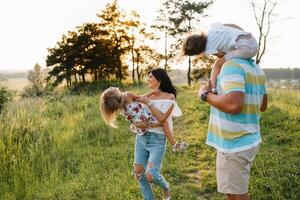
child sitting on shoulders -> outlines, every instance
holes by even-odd
[[[247,59],[251,58],[257,54],[258,46],[257,42],[250,32],[246,32],[240,27],[234,24],[228,24],[214,23],[206,34],[204,31],[199,34],[194,34],[187,37],[183,45],[182,51],[183,55],[191,56],[201,54],[210,55],[214,55],[218,57],[218,58],[213,65],[211,75],[210,77],[212,86],[212,92],[216,94],[216,84],[217,76],[219,73],[223,64],[228,60],[234,58],[243,58]]]

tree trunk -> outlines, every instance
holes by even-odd
[[[132,77],[134,84],[136,82],[135,79],[135,68],[134,53],[134,40],[132,43],[131,53],[132,55]]]
[[[189,55],[188,66],[187,78],[188,80],[188,85],[191,86],[191,58]]]
[[[136,65],[136,69],[138,81],[139,83],[140,81],[141,74],[139,70],[140,70],[139,67],[139,59],[140,55],[137,51],[137,56],[136,60],[137,58],[136,62],[137,66]]]
[[[98,77],[97,74],[97,70],[96,69],[92,71],[94,71],[94,82],[97,81]]]
[[[85,78],[85,74],[83,73],[82,72],[81,76],[84,83],[86,82]]]
[[[168,37],[167,32],[165,32],[165,63],[164,70],[167,71],[168,62],[167,47],[167,35]]]
[[[78,82],[77,75],[77,73],[74,74],[75,84],[79,83]]]

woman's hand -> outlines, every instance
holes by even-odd
[[[132,125],[133,125],[137,128],[154,128],[161,127],[162,125],[161,123],[157,123],[145,122],[135,122],[137,123],[132,123]]]
[[[144,104],[148,105],[150,102],[149,98],[145,96],[142,97],[136,100]]]
[[[150,124],[149,120],[148,122],[135,122],[131,124],[138,128],[148,128]]]

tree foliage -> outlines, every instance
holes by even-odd
[[[200,79],[203,78],[207,78],[208,80],[212,69],[212,66],[215,60],[216,59],[212,56],[207,56],[203,55],[205,56],[197,56],[193,58],[192,62],[194,67],[191,74],[192,80],[196,82]]]
[[[49,90],[49,88],[46,82],[46,73],[44,69],[43,71],[41,67],[39,64],[35,64],[34,69],[28,71],[27,78],[29,82],[29,85],[25,87],[25,88],[22,94],[23,97],[33,97],[45,95]]]
[[[107,4],[106,8],[98,13],[99,23],[87,23],[76,27],[76,30],[70,31],[62,36],[61,40],[57,42],[56,46],[48,49],[48,53],[46,61],[47,67],[50,67],[48,80],[54,79],[53,84],[55,86],[65,81],[69,88],[73,83],[92,81],[115,79],[119,81],[126,78],[128,68],[127,59],[130,52],[133,64],[133,71],[142,69],[136,69],[135,65],[137,61],[137,52],[140,51],[141,46],[146,46],[144,40],[153,38],[152,34],[146,31],[145,25],[141,23],[138,13],[134,12],[129,16],[118,7],[118,1],[114,0],[111,4]],[[142,62],[140,58],[139,63]]]
[[[163,4],[164,8],[167,13],[169,25],[167,30],[168,30],[170,35],[176,38],[176,44],[172,46],[174,47],[175,51],[178,51],[179,47],[183,40],[182,37],[191,32],[195,30],[195,26],[197,25],[201,18],[205,16],[204,12],[214,1],[190,1],[184,0],[186,1],[176,0],[166,0]],[[188,70],[187,74],[188,84],[191,85],[192,78],[191,75],[191,66],[192,62],[189,56],[188,65]]]

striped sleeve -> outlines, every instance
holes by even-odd
[[[220,83],[221,87],[225,94],[232,92],[240,91],[245,93],[245,73],[243,69],[239,66],[231,62],[226,62],[223,66],[219,75],[220,77]]]

